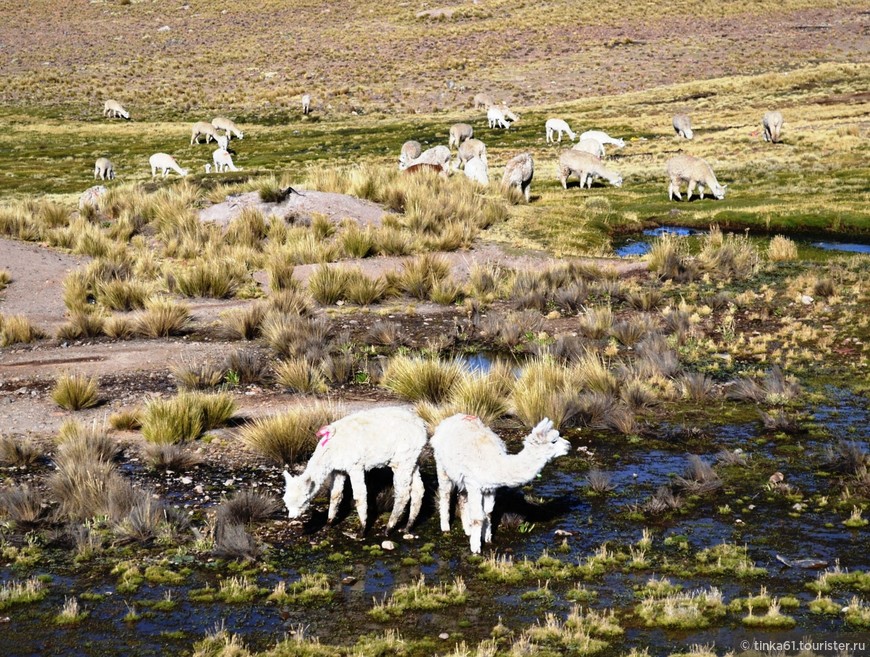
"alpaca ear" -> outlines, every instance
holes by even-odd
[[[292,482],[293,481],[293,477],[292,477],[287,469],[283,470],[283,475],[285,480],[285,484],[289,486]]]
[[[553,427],[553,422],[546,417],[534,428],[533,433],[542,436],[546,436]]]

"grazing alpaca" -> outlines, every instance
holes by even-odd
[[[440,145],[428,149],[420,154],[417,158],[403,161],[400,161],[399,169],[404,171],[419,164],[433,165],[441,167],[441,171],[444,175],[448,175],[450,170],[451,153],[448,147]]]
[[[473,137],[473,128],[471,125],[464,123],[458,123],[451,126],[449,132],[448,147],[451,148],[455,145],[458,148],[464,141]]]
[[[501,184],[503,191],[507,192],[512,187],[516,187],[520,189],[524,195],[526,202],[530,202],[530,186],[534,173],[534,164],[533,159],[530,153],[522,153],[509,160],[506,164]]]
[[[419,471],[418,458],[426,442],[427,434],[425,423],[412,410],[399,407],[387,407],[356,412],[320,429],[317,433],[319,442],[303,473],[295,477],[284,471],[286,490],[283,499],[291,519],[300,516],[326,481],[332,479],[328,522],[333,522],[342,498],[345,481],[349,476],[357,511],[364,532],[367,524],[367,493],[365,481],[365,471],[381,467],[389,467],[393,470],[394,506],[387,525],[388,532],[397,524],[410,500],[407,528],[412,526],[421,507],[424,490]]]
[[[490,514],[493,508],[496,490],[502,486],[517,487],[533,479],[551,459],[568,454],[571,444],[561,437],[549,419],[543,419],[524,440],[524,449],[518,454],[508,454],[504,442],[476,416],[457,414],[441,422],[430,440],[435,456],[439,487],[439,507],[441,530],[447,532],[450,528],[450,497],[454,488],[467,493],[467,499],[463,515],[463,526],[470,539],[471,552],[481,552],[481,541],[491,542]]]
[[[512,122],[507,119],[506,113],[502,111],[502,109],[495,107],[490,107],[487,112],[488,127],[493,128],[500,127],[508,130]]]
[[[152,172],[152,178],[154,178],[158,169],[162,169],[162,177],[166,177],[170,168],[175,171],[180,175],[184,176],[188,175],[188,171],[180,167],[174,157],[165,153],[156,153],[149,157],[149,162]]]
[[[228,141],[234,136],[239,139],[243,139],[244,135],[243,133],[232,120],[224,117],[215,117],[211,123],[215,130],[225,130],[225,136]],[[226,148],[226,145],[222,145],[221,148]]]
[[[593,130],[584,132],[580,135],[580,139],[595,139],[603,146],[608,144],[612,144],[618,148],[622,148],[626,145],[622,138],[613,138],[603,131]]]
[[[780,111],[769,111],[764,114],[762,122],[763,126],[763,136],[764,140],[773,143],[778,143],[780,139],[783,122],[783,117]]]
[[[237,171],[239,170],[234,164],[230,153],[224,148],[219,148],[213,152],[213,161],[216,172]]]
[[[302,97],[302,111],[303,115],[308,115],[310,112],[311,98],[309,94],[304,94]]]
[[[104,106],[103,115],[110,118],[123,118],[129,121],[130,117],[129,112],[117,101],[110,99],[105,101]]]
[[[687,199],[689,201],[697,184],[700,194],[700,198],[704,199],[704,188],[708,187],[716,199],[720,200],[724,198],[727,186],[719,184],[711,167],[702,159],[686,154],[681,154],[671,158],[667,163],[667,172],[670,180],[669,191],[669,200],[677,199],[683,200],[679,190],[681,182],[688,182],[687,193]]]
[[[422,153],[422,147],[419,141],[413,140],[407,140],[402,146],[399,159],[399,167],[402,168],[402,165],[418,158]]]
[[[554,133],[557,133],[559,142],[561,142],[563,133],[567,133],[571,140],[575,141],[576,135],[570,128],[568,124],[564,120],[556,118],[550,118],[545,123],[546,142],[548,143],[555,142]]]
[[[678,114],[673,117],[673,127],[677,136],[689,140],[693,140],[693,131],[691,128],[691,122],[690,117],[686,114]]]
[[[102,157],[97,159],[95,163],[94,177],[95,179],[99,177],[102,180],[111,180],[115,178],[114,165],[108,158]]]

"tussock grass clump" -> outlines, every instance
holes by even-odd
[[[335,595],[326,573],[303,573],[298,580],[288,585],[286,581],[282,580],[275,586],[268,599],[282,605],[293,604],[309,604],[330,601]]]
[[[350,278],[349,271],[345,268],[323,264],[308,278],[308,288],[311,295],[320,303],[324,305],[331,305],[345,298]]]
[[[251,450],[259,453],[280,465],[288,465],[309,457],[316,445],[316,431],[321,427],[341,417],[341,410],[334,405],[317,402],[313,404],[294,408],[282,414],[258,419],[243,428],[239,435],[241,442]]]
[[[88,426],[84,426],[77,422],[71,421],[63,425],[57,437],[58,447],[55,461],[59,468],[75,462],[98,461],[110,463],[117,457],[122,449],[115,439],[110,436],[104,427],[100,426],[95,422]]]
[[[222,332],[229,340],[253,340],[259,336],[262,323],[266,315],[267,309],[265,303],[255,302],[245,307],[233,309],[221,313],[222,327]]]
[[[118,520],[126,516],[132,506],[135,496],[131,486],[117,471],[112,463],[99,460],[69,459],[59,464],[59,469],[48,480],[49,488],[59,503],[58,513],[63,517],[80,521],[99,516],[107,516],[112,520]]]
[[[225,373],[222,367],[212,362],[204,362],[199,364],[183,363],[173,364],[170,368],[180,390],[201,390],[214,388],[221,384]]]
[[[208,394],[196,392],[183,392],[175,397],[167,399],[152,399],[146,402],[142,418],[142,435],[147,441],[161,444],[194,441],[205,431],[222,426],[231,418],[237,406],[229,393]]]
[[[442,584],[435,586],[426,586],[425,579],[423,576],[415,583],[396,587],[391,596],[380,603],[376,603],[369,613],[375,620],[386,621],[403,615],[410,611],[432,611],[454,605],[464,604],[467,599],[466,587],[462,578],[457,576],[451,584]]]
[[[281,361],[274,366],[274,378],[277,383],[292,392],[309,393],[325,393],[328,388],[322,372],[318,366],[304,358],[296,358],[291,360]]]
[[[676,483],[686,491],[692,494],[703,494],[715,491],[722,487],[723,482],[719,476],[710,465],[706,463],[697,455],[689,455],[689,463],[686,469],[685,476],[676,478]]]
[[[464,373],[456,383],[450,393],[449,402],[455,412],[478,416],[486,424],[490,424],[507,412],[508,408],[507,402],[512,391],[515,381],[512,373],[507,365],[497,364],[485,375]]]
[[[149,491],[141,491],[137,496],[128,513],[114,525],[113,530],[116,536],[123,542],[132,542],[145,543],[157,537],[173,537],[178,527],[186,526],[186,518],[162,501],[155,499]],[[153,579],[149,574],[150,567],[146,572],[146,578]]]
[[[19,524],[29,525],[37,522],[44,513],[44,502],[42,494],[37,488],[31,488],[27,483],[22,485],[5,489],[0,489],[0,518]],[[0,609],[2,609],[2,593],[0,593]]]
[[[555,427],[559,428],[573,413],[573,395],[569,389],[569,381],[566,369],[550,358],[540,358],[526,364],[515,384],[510,400],[514,412],[526,428],[532,428],[545,417],[553,421]]]
[[[115,315],[107,318],[103,321],[102,331],[109,338],[120,340],[127,340],[133,338],[136,333],[136,325],[134,321],[127,317]]]
[[[697,372],[686,372],[681,376],[677,382],[681,391],[683,398],[696,402],[702,402],[708,399],[714,395],[716,388],[715,382],[709,377],[703,373]]]
[[[228,258],[209,258],[198,260],[187,267],[176,267],[167,277],[167,284],[170,290],[177,291],[184,296],[191,297],[228,298],[234,295],[244,283],[248,280],[249,276],[244,264]]]
[[[36,443],[31,440],[0,434],[0,465],[21,467],[34,464],[42,455],[42,451]]]
[[[578,318],[578,329],[583,336],[592,339],[599,339],[604,337],[611,331],[613,324],[613,314],[611,308],[607,306],[587,308]]]
[[[148,443],[145,447],[144,461],[154,470],[162,470],[185,471],[200,463],[202,459],[199,455],[177,444],[165,443]]]
[[[263,323],[262,328],[263,337],[275,353],[282,358],[289,358],[301,356],[306,356],[313,359],[321,354],[326,350],[330,328],[329,320],[325,317],[309,318],[278,313],[269,313]]]
[[[268,252],[265,266],[269,279],[269,286],[272,291],[276,291],[288,289],[298,289],[299,283],[293,276],[295,265],[295,260],[291,252],[283,248],[275,248]]]
[[[112,279],[107,281],[100,281],[96,283],[95,297],[97,302],[112,310],[121,311],[127,311],[144,309],[147,301],[153,293],[153,286],[149,283],[133,280]]]
[[[407,233],[398,228],[393,227],[383,226],[373,234],[375,242],[374,246],[375,250],[379,255],[392,256],[410,255],[414,249],[413,240]]]
[[[437,359],[399,355],[390,359],[384,371],[381,385],[411,401],[427,401],[438,404],[446,400],[453,387],[462,375],[462,365],[456,361],[441,361]]]
[[[491,300],[500,296],[510,283],[515,273],[510,269],[494,262],[488,261],[483,263],[473,262],[469,275],[469,282],[471,295],[484,301]]]
[[[647,626],[674,629],[701,629],[709,626],[712,621],[725,615],[726,610],[723,603],[721,591],[713,586],[709,589],[683,593],[675,593],[662,597],[649,597],[644,599],[635,610]]]
[[[0,347],[6,347],[18,343],[28,344],[46,336],[45,333],[29,321],[25,316],[21,315],[4,316],[0,314]]]
[[[265,218],[259,210],[253,207],[245,207],[228,225],[225,235],[226,243],[230,245],[239,245],[255,249],[259,247],[262,240],[267,236],[267,223]]]
[[[403,344],[400,325],[396,322],[384,319],[379,319],[372,323],[368,330],[367,337],[371,344],[383,346],[398,346]]]
[[[300,289],[292,288],[286,288],[272,293],[268,299],[269,307],[272,311],[289,315],[294,315],[307,316],[312,314],[315,306],[314,301],[308,293]]]
[[[51,394],[53,400],[63,409],[75,411],[96,406],[99,402],[99,389],[96,377],[91,377],[78,373],[62,373],[57,380]]]
[[[243,385],[260,383],[265,379],[268,367],[265,358],[255,350],[236,350],[229,353],[225,359],[223,366],[228,384],[232,381]]]
[[[145,337],[158,338],[182,334],[188,327],[192,317],[188,306],[165,298],[155,298],[147,301],[145,310],[136,317],[136,332]]]
[[[54,618],[55,623],[61,625],[69,625],[76,624],[85,619],[90,613],[80,608],[77,598],[73,597],[67,597],[61,610]]]
[[[386,280],[382,277],[372,278],[367,276],[359,269],[353,269],[348,271],[348,276],[345,289],[345,297],[348,302],[361,306],[365,306],[377,303],[386,297],[388,292],[389,286]]]
[[[415,298],[423,300],[427,299],[434,285],[446,278],[450,271],[449,263],[442,255],[425,254],[406,261],[402,265],[402,269],[395,281],[396,287],[403,292]]]
[[[760,616],[753,615],[753,608],[749,606],[749,612],[746,616],[742,618],[742,623],[749,627],[782,628],[790,628],[795,626],[796,622],[794,618],[790,616],[782,614],[780,610],[781,605],[777,598],[773,598],[765,614]]]
[[[731,543],[723,543],[716,546],[702,550],[696,554],[697,565],[696,570],[699,574],[710,575],[729,575],[741,578],[760,576],[767,572],[764,568],[756,567],[754,562],[748,557],[748,550],[746,546],[742,547]]]
[[[252,535],[247,532],[243,524],[219,524],[215,529],[213,554],[218,558],[238,560],[255,561],[261,553],[261,549]],[[208,598],[200,598],[205,600]]]
[[[770,241],[767,252],[768,258],[771,262],[791,262],[797,260],[798,256],[798,252],[796,243],[790,239],[780,235],[776,235]]]
[[[111,427],[116,430],[127,431],[138,430],[141,426],[141,410],[137,408],[132,409],[125,409],[113,414],[108,417],[108,422]]]
[[[83,338],[92,338],[101,335],[104,331],[105,318],[97,312],[87,312],[75,311],[70,313],[69,320],[57,330],[57,338],[63,340],[71,340]]]
[[[605,494],[615,489],[616,485],[612,482],[612,478],[610,474],[593,467],[585,477],[590,488],[595,494]]]
[[[619,382],[617,377],[609,367],[607,361],[598,351],[586,350],[583,355],[571,369],[570,374],[571,379],[579,388],[589,391],[602,393],[608,395],[615,395],[619,389]]]
[[[277,512],[281,507],[275,499],[255,492],[251,490],[241,490],[230,498],[223,500],[217,509],[216,518],[218,524],[225,524],[229,525],[238,524],[244,525],[253,522],[267,519]]]
[[[0,610],[4,610],[14,605],[21,604],[25,604],[41,600],[47,595],[48,590],[45,584],[39,578],[33,577],[26,580],[10,580],[0,584]]]
[[[717,226],[711,226],[703,241],[702,248],[697,257],[697,261],[704,272],[709,272],[725,278],[745,279],[755,273],[759,261],[758,253],[754,245],[746,235],[723,234]]]
[[[345,222],[343,229],[338,237],[344,254],[350,258],[366,258],[375,253],[376,247],[376,240],[374,232],[371,227],[361,228],[354,222]]]

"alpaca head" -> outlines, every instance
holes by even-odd
[[[550,458],[567,455],[570,451],[570,443],[565,439],[560,436],[559,431],[553,428],[553,422],[545,417],[531,432],[524,441],[527,447],[542,448],[550,454]]]
[[[285,493],[283,499],[290,519],[298,518],[307,508],[311,499],[317,491],[317,487],[314,481],[308,476],[304,474],[294,477],[285,469],[283,473],[286,486]]]

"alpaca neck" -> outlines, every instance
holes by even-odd
[[[551,454],[547,451],[537,448],[532,448],[526,445],[522,451],[516,454],[508,454],[493,463],[486,468],[486,482],[481,482],[484,489],[494,489],[500,487],[515,487],[520,486],[532,480],[551,459]]]

